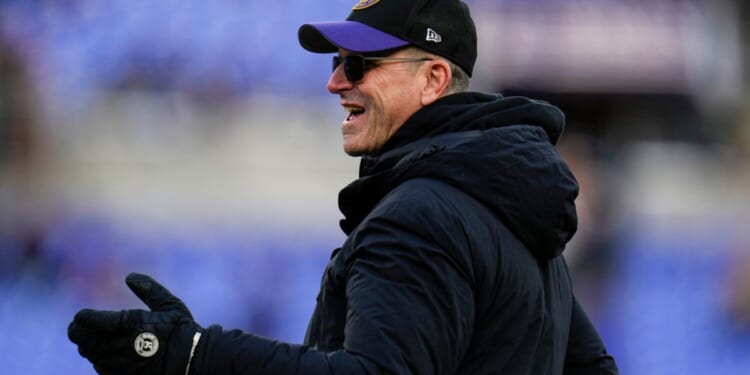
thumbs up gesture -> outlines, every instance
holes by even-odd
[[[163,286],[147,275],[132,273],[126,277],[126,283],[133,293],[149,307],[150,311],[139,309],[112,311],[82,309],[75,316],[68,328],[69,339],[78,346],[79,353],[90,361],[99,374],[115,375],[134,374],[159,375],[183,375],[188,373],[190,361],[204,329],[194,322],[190,312],[181,300],[173,295]]]

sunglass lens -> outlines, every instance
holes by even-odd
[[[363,78],[364,74],[364,61],[362,57],[357,55],[351,55],[344,57],[344,67],[346,76],[349,81],[354,82],[358,82]]]
[[[335,71],[338,66],[342,63],[342,58],[339,56],[333,56],[332,63],[332,72]]]
[[[333,56],[332,63],[332,71],[335,71],[337,67],[343,63],[344,67],[344,71],[347,79],[351,82],[358,82],[363,78],[364,74],[365,66],[365,62],[362,56],[352,55],[343,57],[339,56]]]

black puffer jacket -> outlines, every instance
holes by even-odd
[[[453,94],[418,112],[390,139],[379,155],[363,157],[359,179],[340,191],[340,207],[345,216],[341,224],[349,239],[334,253],[324,274],[317,306],[312,317],[304,345],[284,344],[237,331],[223,332],[220,327],[212,326],[196,360],[196,368],[204,374],[557,374],[616,374],[615,361],[608,355],[596,331],[573,296],[570,278],[561,251],[576,229],[575,199],[579,187],[554,147],[563,129],[564,117],[558,109],[546,103],[519,97],[504,98],[480,93]]]

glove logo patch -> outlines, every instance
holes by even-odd
[[[136,338],[134,342],[134,347],[137,354],[143,357],[150,357],[156,354],[159,348],[159,340],[153,333],[149,332],[144,332],[139,334]]]

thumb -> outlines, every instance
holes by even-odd
[[[135,273],[130,273],[126,278],[126,283],[136,296],[148,306],[153,312],[160,312],[175,311],[185,315],[192,319],[191,313],[182,301],[154,279],[147,275]]]

